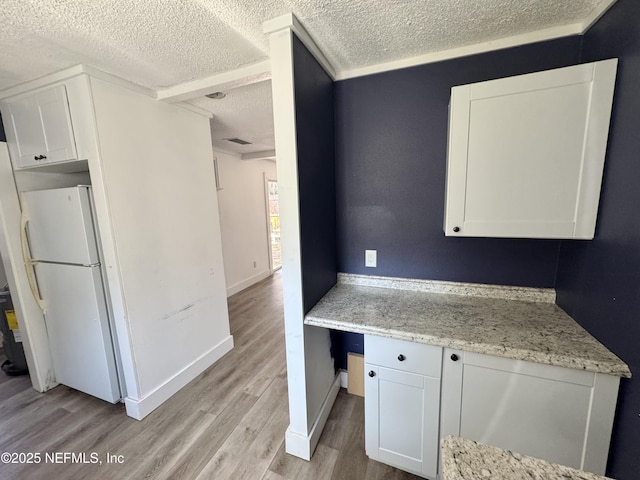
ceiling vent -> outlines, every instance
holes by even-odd
[[[224,140],[231,142],[241,145],[250,145],[253,143],[239,138],[228,138]]]

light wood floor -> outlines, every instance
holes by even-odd
[[[28,377],[8,377],[0,371],[0,453],[40,453],[40,464],[0,464],[0,478],[21,480],[104,479],[143,479],[214,480],[349,479],[413,479],[417,477],[370,460],[365,456],[363,427],[364,407],[362,399],[341,390],[312,460],[308,462],[284,453],[284,434],[288,424],[288,409],[280,273],[229,298],[230,321],[236,348],[141,422],[126,416],[123,406],[109,404],[62,386],[42,395],[32,389]],[[58,461],[63,461],[65,454],[85,454],[86,462],[99,461],[103,463],[47,463],[45,454],[58,453]],[[120,460],[124,463],[107,463],[107,454]]]

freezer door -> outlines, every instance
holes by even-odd
[[[99,262],[98,250],[96,244],[90,200],[90,187],[82,186],[68,188],[23,192],[28,215],[28,233],[31,255],[34,260],[85,265],[91,265]]]
[[[40,263],[35,266],[39,288],[46,303],[45,318],[56,379],[60,383],[112,403],[119,401],[120,397],[113,346],[99,267],[86,267],[67,265]]]

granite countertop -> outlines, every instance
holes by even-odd
[[[449,436],[442,439],[441,446],[443,480],[481,480],[485,479],[498,480],[528,479],[547,480],[604,480],[609,478],[561,465],[555,464],[539,459],[504,450],[494,446],[484,444],[454,436]]]
[[[390,337],[478,353],[627,377],[632,376],[628,366],[594,338],[553,302],[555,298],[538,289],[525,289],[509,287],[491,287],[443,282],[406,281],[362,276],[347,276],[342,274],[337,285],[325,295],[305,317],[305,324],[346,331]]]

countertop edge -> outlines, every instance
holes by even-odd
[[[572,357],[493,345],[484,343],[474,343],[463,340],[421,334],[403,330],[378,328],[341,321],[315,317],[307,315],[304,320],[304,324],[318,327],[363,334],[368,334],[432,345],[447,348],[452,348],[470,352],[548,365],[575,369],[627,378],[631,378],[631,372],[626,364],[594,362],[583,358],[576,360]]]
[[[545,478],[549,480],[566,480],[570,479],[595,480],[614,480],[593,473],[554,463],[490,445],[454,436],[445,436],[441,441],[442,474],[443,480],[472,480],[482,477],[501,478],[525,478]]]

